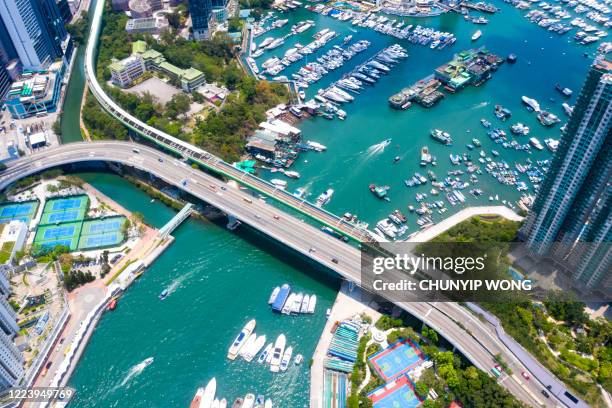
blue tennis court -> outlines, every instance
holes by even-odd
[[[72,237],[75,232],[75,226],[60,226],[58,227],[49,227],[44,231],[43,238],[45,240],[67,237]]]
[[[54,247],[60,245],[64,246],[71,247],[72,242],[71,238],[66,240],[59,240],[45,241],[40,244],[41,246],[48,247]]]
[[[87,236],[85,246],[88,247],[101,247],[115,244],[121,241],[117,233],[112,233],[112,234],[93,236]]]
[[[373,355],[369,359],[375,369],[383,379],[387,381],[397,377],[411,370],[420,364],[424,359],[420,350],[408,340],[400,340],[387,348]]]
[[[110,231],[116,231],[120,229],[122,224],[122,220],[115,219],[113,220],[103,221],[99,221],[92,223],[89,227],[89,234],[95,234],[102,233]]]
[[[56,223],[60,222],[73,221],[77,220],[78,217],[79,219],[79,211],[67,211],[65,212],[61,212],[53,213],[49,214],[48,221],[50,223]]]
[[[396,380],[380,387],[368,394],[373,403],[373,408],[415,408],[421,405],[421,401],[415,393],[413,384],[405,375]]]
[[[78,197],[80,198],[76,198],[64,199],[53,202],[52,206],[52,210],[55,211],[60,211],[77,208],[80,208],[82,201],[82,197]]]
[[[3,208],[0,212],[0,217],[3,218],[14,217],[18,217],[23,216],[29,214],[34,211],[35,203],[24,203],[22,204],[16,204],[7,206]]]

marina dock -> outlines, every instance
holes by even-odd
[[[310,373],[310,408],[324,408],[324,398],[325,374],[324,363],[333,335],[332,331],[337,322],[351,318],[356,315],[365,314],[371,318],[374,323],[382,315],[374,309],[368,306],[371,299],[369,295],[362,292],[358,287],[354,286],[352,292],[349,287],[351,286],[348,282],[344,281],[329,314],[328,320],[322,333],[312,358],[312,363]]]

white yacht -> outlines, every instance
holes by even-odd
[[[284,334],[281,334],[277,339],[273,350],[271,355],[272,355],[270,364],[270,372],[278,372],[280,368],[281,359],[283,358],[286,340]]]
[[[317,299],[316,295],[312,294],[310,298],[307,311],[309,313],[314,313],[316,306]]]
[[[256,320],[252,319],[246,324],[242,330],[235,339],[229,349],[227,356],[230,360],[234,360],[237,356],[240,350],[254,329],[256,325]]]
[[[264,350],[259,356],[257,362],[261,364],[262,363],[266,362],[268,357],[272,351],[273,345],[273,343],[269,343]]]
[[[244,361],[250,362],[259,352],[262,349],[266,342],[266,335],[260,335],[252,345],[245,353],[242,357],[246,360]]]
[[[292,353],[293,349],[290,345],[289,347],[287,347],[283,355],[280,365],[280,370],[284,372],[285,371],[286,371],[292,357]]]
[[[279,288],[278,286],[274,288],[269,298],[268,303],[269,304],[273,304],[276,299],[280,290],[280,286]]]
[[[310,295],[307,294],[303,297],[300,309],[300,313],[307,313],[310,299]]]

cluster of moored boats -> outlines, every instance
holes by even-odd
[[[456,41],[454,34],[437,30],[419,25],[406,24],[403,20],[391,19],[385,16],[370,12],[366,13],[349,10],[344,10],[340,12],[330,13],[333,9],[322,4],[314,6],[306,6],[309,10],[344,21],[351,20],[352,25],[371,29],[384,34],[400,39],[405,39],[413,43],[428,46],[433,49],[437,48],[440,49],[452,44]]]
[[[323,29],[314,35],[315,39],[314,41],[304,46],[298,43],[293,47],[286,51],[282,59],[277,57],[270,58],[261,64],[266,74],[273,75],[277,75],[292,64],[302,59],[307,55],[311,54],[325,45],[337,36],[337,33],[328,29]],[[260,49],[264,44],[267,50],[268,49],[283,45],[277,39],[266,45],[265,42],[260,45]],[[256,52],[250,56],[252,61],[248,60],[250,64],[254,63],[253,58],[256,58],[261,55]]]
[[[611,11],[608,2],[600,2],[596,0],[561,0],[560,4],[555,4],[550,2],[538,0],[504,0],[520,9],[531,9],[525,16],[530,21],[552,32],[564,34],[576,28],[578,29],[574,36],[574,40],[581,44],[589,44],[598,41],[609,34],[605,29],[612,26],[612,20],[609,15]]]
[[[266,364],[270,366],[270,371],[274,373],[286,371],[293,357],[293,347],[290,346],[286,347],[286,338],[284,334],[280,334],[277,338],[274,343],[271,342],[266,345],[266,336],[262,335],[258,336],[255,332],[256,320],[252,318],[243,328],[233,341],[228,351],[227,358],[234,361],[238,356],[242,357],[245,361],[250,362],[256,357],[259,364]],[[295,365],[299,365],[303,360],[302,354],[297,354],[293,360]]]
[[[335,103],[346,103],[355,100],[353,94],[358,94],[360,89],[366,84],[373,85],[381,76],[389,73],[393,66],[399,62],[399,59],[406,58],[408,55],[403,47],[398,44],[394,44],[380,51],[368,61],[360,65],[341,79],[333,83],[327,89],[320,89],[315,97],[319,102],[326,103],[330,102]]]
[[[282,286],[274,288],[269,298],[268,303],[272,308],[272,310],[286,315],[309,314],[313,314],[316,308],[317,298],[315,294],[310,295],[308,294],[292,292],[290,284],[283,284]]]
[[[216,398],[216,389],[217,387],[216,378],[212,378],[208,383],[206,387],[202,387],[198,388],[188,408],[224,408],[228,407],[228,401],[224,398],[220,399]],[[273,406],[271,399],[265,399],[263,395],[258,395],[256,398],[255,394],[247,393],[244,398],[240,397],[235,399],[230,408],[272,408]]]

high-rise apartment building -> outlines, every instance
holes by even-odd
[[[570,273],[573,279],[588,288],[595,288],[611,279],[612,257],[610,242],[612,237],[612,62],[600,55],[591,67],[546,178],[521,231],[521,235],[535,254],[552,257]]]

